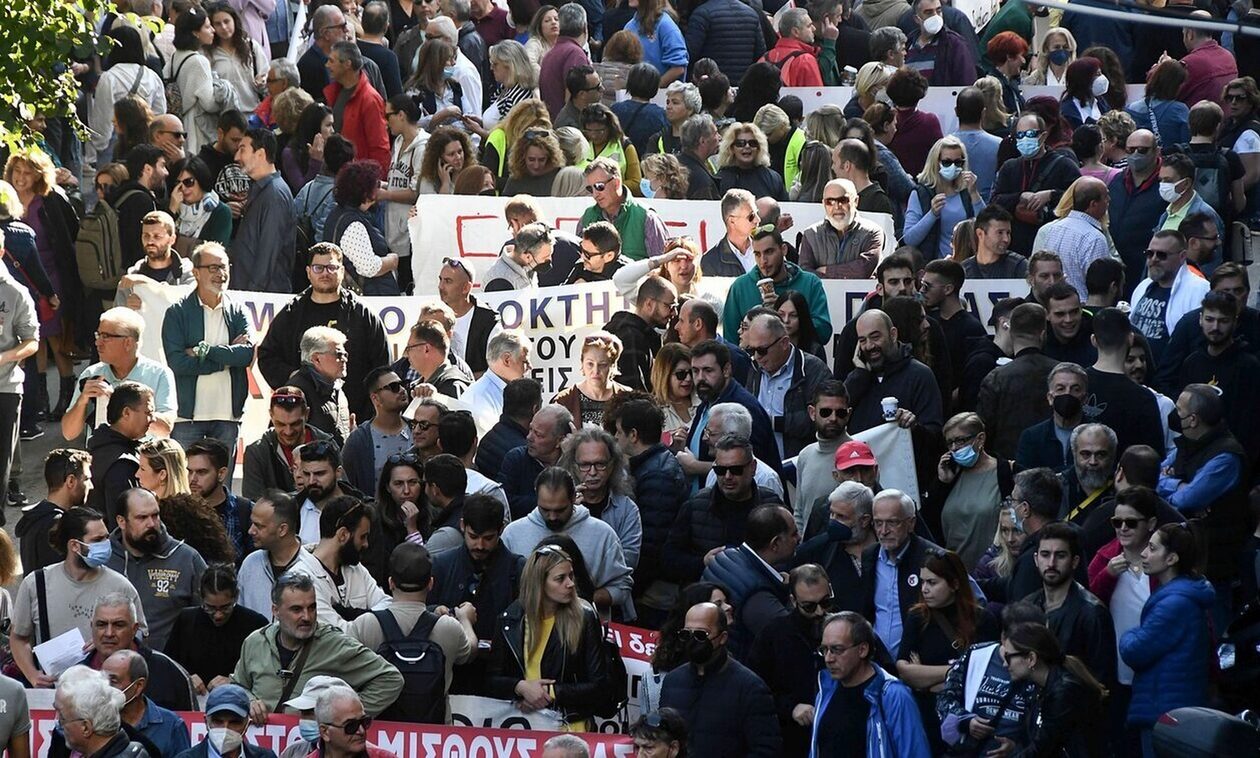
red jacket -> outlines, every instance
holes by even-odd
[[[1100,599],[1104,604],[1108,606],[1117,584],[1118,577],[1112,576],[1107,570],[1107,566],[1110,560],[1121,553],[1122,549],[1117,539],[1113,539],[1096,552],[1088,568],[1088,579],[1090,591]],[[1148,577],[1152,594],[1158,586],[1158,582],[1152,577]]]
[[[386,124],[383,99],[368,81],[366,72],[360,70],[359,81],[343,112],[341,135],[356,146],[356,159],[367,159],[376,161],[382,168],[382,179],[388,175],[391,157],[391,145]],[[323,89],[325,100],[331,109],[343,87],[339,83],[333,81]]]
[[[777,64],[792,56],[781,68],[781,77],[783,86],[793,87],[814,86],[820,87],[824,85],[817,59],[817,49],[795,38],[781,37],[774,46],[761,60]]]
[[[1223,105],[1222,99],[1225,85],[1239,75],[1234,55],[1214,40],[1210,40],[1195,50],[1187,53],[1181,60],[1188,74],[1186,82],[1181,87],[1178,98],[1182,102],[1190,106],[1204,99]]]

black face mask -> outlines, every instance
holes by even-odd
[[[702,665],[708,662],[713,654],[713,645],[708,641],[703,641],[691,640],[686,645],[685,650],[688,660],[694,664],[698,665]]]
[[[535,274],[543,274],[549,272],[553,266],[552,262],[549,258],[548,260],[535,266],[533,270]]]
[[[1175,408],[1168,414],[1168,424],[1170,431],[1179,434],[1183,433],[1183,429],[1182,420]]]
[[[1061,417],[1067,419],[1072,419],[1078,417],[1082,410],[1082,403],[1080,399],[1070,394],[1061,394],[1054,397],[1052,403],[1054,412]]]
[[[804,631],[807,637],[812,640],[821,640],[822,629],[825,618],[811,614],[806,614],[798,608],[795,612],[795,617],[799,628]]]

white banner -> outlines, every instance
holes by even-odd
[[[853,438],[869,445],[879,464],[879,482],[882,487],[900,490],[909,495],[915,502],[917,506],[921,506],[916,475],[915,461],[910,431],[888,422],[854,435]]]

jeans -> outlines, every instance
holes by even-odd
[[[229,451],[227,482],[230,490],[237,457],[237,447],[240,427],[239,422],[227,421],[177,421],[170,436],[186,450],[192,444],[204,438],[213,438],[223,443]]]

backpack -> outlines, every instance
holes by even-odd
[[[376,610],[372,612],[380,625],[385,640],[375,652],[397,668],[404,678],[403,689],[393,704],[378,716],[383,720],[416,723],[444,724],[447,704],[445,654],[441,647],[429,637],[440,617],[429,611],[424,611],[409,634],[404,635],[393,614],[388,610]]]
[[[1223,220],[1232,216],[1230,205],[1230,164],[1226,152],[1228,148],[1216,148],[1210,152],[1190,149],[1188,143],[1171,147],[1168,153],[1179,153],[1191,158],[1195,165],[1194,190],[1207,204],[1213,208]]]
[[[81,221],[75,243],[76,264],[84,288],[107,291],[115,289],[126,268],[123,262],[117,209],[135,194],[143,194],[144,190],[133,188],[124,192],[111,203],[101,198],[90,212]]]
[[[315,244],[321,241],[314,224],[314,214],[319,211],[333,191],[331,186],[318,201],[312,206],[310,202],[311,196],[315,193],[308,193],[304,207],[297,213],[295,228],[295,270],[301,273],[310,262],[310,248]],[[302,273],[303,279],[306,274]]]
[[[768,62],[775,66],[781,74],[788,62],[799,56],[806,55],[805,51],[796,50],[788,54],[781,59],[777,61],[770,60],[770,52],[763,55],[759,62]]]
[[[168,112],[182,117],[186,112],[183,106],[182,97],[182,93],[178,81],[179,74],[184,64],[196,54],[194,53],[185,57],[175,69],[172,78],[165,82],[165,94]]]

